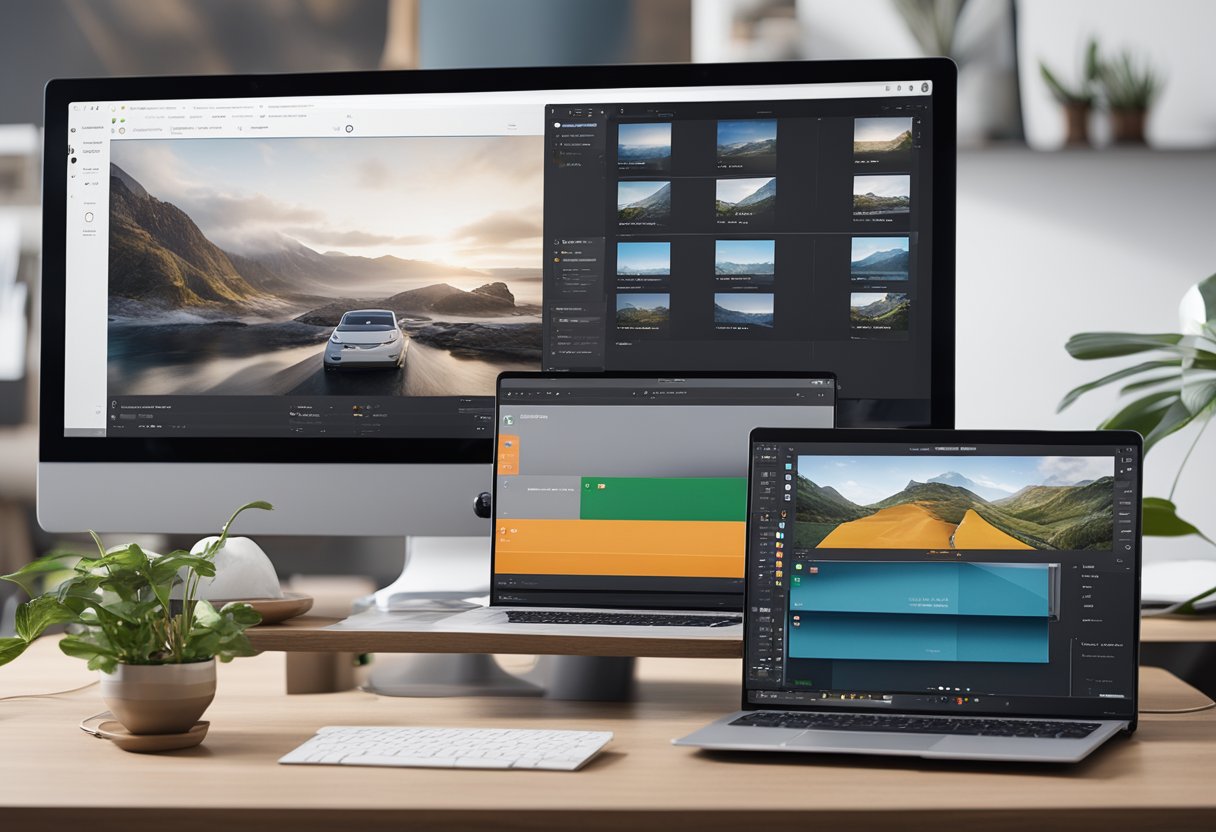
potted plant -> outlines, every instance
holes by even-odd
[[[1163,78],[1146,62],[1142,62],[1129,50],[1125,50],[1112,60],[1099,60],[1098,65],[1098,74],[1107,107],[1110,113],[1113,139],[1116,144],[1146,144],[1145,129],[1148,111],[1163,87]]]
[[[1181,333],[1088,332],[1074,335],[1065,346],[1071,356],[1085,361],[1151,353],[1152,357],[1073,389],[1059,403],[1060,412],[1086,393],[1111,383],[1136,378],[1119,389],[1124,400],[1119,410],[1099,426],[1104,429],[1132,429],[1144,436],[1145,455],[1162,439],[1191,426],[1195,428],[1191,445],[1177,471],[1167,498],[1144,498],[1142,529],[1145,535],[1168,536],[1196,535],[1215,547],[1213,540],[1191,523],[1179,517],[1173,500],[1183,471],[1195,447],[1216,410],[1216,274],[1191,287],[1180,304]],[[1184,614],[1196,614],[1195,603],[1216,593],[1216,587],[1202,591],[1169,611]]]
[[[1096,100],[1095,83],[1099,75],[1098,54],[1098,47],[1095,39],[1091,39],[1086,48],[1082,71],[1082,77],[1078,86],[1071,87],[1062,82],[1046,64],[1040,61],[1040,73],[1056,101],[1063,107],[1066,119],[1066,146],[1089,146],[1088,123],[1090,114]]]
[[[258,501],[243,505],[232,514],[219,535],[196,554],[180,550],[162,556],[147,552],[134,543],[106,550],[97,534],[90,532],[99,552],[96,557],[54,552],[2,578],[18,584],[32,597],[16,610],[16,637],[0,639],[0,666],[14,660],[49,627],[66,623],[68,634],[58,642],[62,653],[86,660],[90,669],[101,671],[101,695],[115,716],[131,734],[171,734],[189,732],[209,705],[215,694],[215,662],[255,653],[244,631],[260,622],[260,615],[245,603],[229,603],[218,611],[210,602],[196,598],[200,580],[215,575],[214,555],[222,548],[234,519],[248,508],[271,510],[271,504]],[[35,586],[43,577],[66,571],[69,577],[52,590],[39,594]]]

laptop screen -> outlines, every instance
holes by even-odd
[[[495,513],[492,596],[495,604],[605,607],[644,609],[741,609],[744,578],[747,475],[747,436],[755,427],[831,427],[834,423],[835,378],[827,374],[776,376],[687,376],[503,374],[498,382],[494,509]]]
[[[746,704],[1070,716],[1134,718],[1138,613],[1139,501],[1139,437],[1127,433],[1018,434],[1018,442],[1003,440],[1000,433],[885,431],[810,432],[815,438],[765,430],[752,439],[746,647]]]

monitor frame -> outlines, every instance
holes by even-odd
[[[512,371],[499,374],[496,386],[493,449],[493,459],[491,467],[491,506],[497,506],[498,480],[498,434],[501,423],[501,390],[503,382],[517,379],[540,380],[551,379],[555,380],[588,379],[595,380],[669,378],[694,380],[699,379],[797,380],[824,379],[834,381],[833,390],[837,397],[836,373],[823,371],[739,372],[694,371],[665,373],[657,371],[557,372],[527,372]],[[602,602],[548,604],[512,602],[508,605],[501,601],[495,581],[496,574],[497,536],[491,527],[490,560],[490,606],[506,606],[544,609],[553,607],[599,609],[606,608]],[[718,607],[706,608],[706,611],[727,612],[739,612],[745,608],[746,586],[739,594],[739,606],[728,609]],[[838,417],[838,400],[834,397],[832,405],[833,427],[820,430],[834,431]],[[492,524],[497,524],[496,512],[491,518]],[[750,442],[747,447],[750,462]],[[748,498],[750,503],[750,476]]]
[[[955,396],[955,314],[956,66],[947,58],[889,60],[477,69],[294,74],[50,80],[45,88],[42,229],[42,378],[40,397],[40,462],[169,462],[465,464],[484,464],[493,458],[491,438],[393,438],[370,441],[366,438],[336,438],[304,442],[297,438],[192,438],[64,437],[65,329],[67,218],[67,170],[61,162],[69,145],[68,110],[72,101],[428,93],[705,86],[828,84],[913,79],[933,82],[935,141],[933,147],[934,287],[932,332],[931,427],[953,427]]]

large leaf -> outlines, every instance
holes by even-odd
[[[1209,378],[1202,380],[1191,381],[1184,384],[1180,394],[1181,400],[1193,417],[1197,416],[1213,405],[1216,400],[1216,379]]]
[[[1090,332],[1073,335],[1066,344],[1066,349],[1072,357],[1082,360],[1116,357],[1165,348],[1175,348],[1184,337],[1178,333],[1145,334],[1114,332]]]
[[[1154,427],[1144,436],[1144,452],[1146,453],[1161,440],[1188,425],[1197,415],[1190,410],[1180,398],[1171,404]]]
[[[15,618],[15,628],[18,635],[28,642],[37,638],[48,628],[54,625],[78,620],[76,612],[61,603],[55,595],[43,595],[19,606]]]
[[[1198,535],[1206,541],[1212,543],[1196,526],[1178,516],[1175,504],[1168,499],[1148,497],[1143,499],[1143,534],[1155,536],[1175,536]]]
[[[1214,274],[1196,284],[1196,288],[1199,292],[1204,302],[1207,323],[1212,323],[1216,322],[1216,274]]]
[[[33,596],[40,594],[40,589],[37,585],[45,576],[52,573],[70,569],[73,562],[79,559],[78,555],[67,553],[53,553],[30,562],[14,572],[0,577],[2,579],[19,585],[28,595]]]
[[[1145,372],[1166,367],[1182,367],[1182,358],[1149,361],[1119,370],[1096,380],[1079,386],[1068,392],[1057,407],[1057,412],[1061,412],[1078,399],[1081,395],[1115,381]]]
[[[25,639],[18,637],[8,637],[4,638],[0,638],[0,667],[12,661],[22,654],[30,644]]]
[[[1175,390],[1167,390],[1150,393],[1131,402],[1100,425],[1101,429],[1119,429],[1134,430],[1146,436],[1155,428],[1172,405],[1180,402],[1179,392]]]

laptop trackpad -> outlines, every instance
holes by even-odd
[[[817,748],[865,751],[920,751],[927,750],[944,738],[940,735],[927,734],[906,734],[807,730],[783,744],[787,747],[812,751]]]

